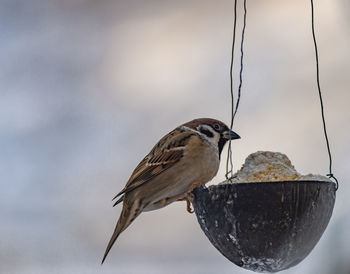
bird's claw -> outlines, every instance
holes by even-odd
[[[193,204],[194,198],[194,197],[192,193],[191,193],[187,194],[187,195],[185,199],[187,204],[187,211],[192,214],[194,211],[194,209],[192,209],[191,204],[192,202]]]
[[[194,202],[194,195],[190,192],[191,193],[187,193],[185,197],[179,199],[176,201],[186,201],[187,205],[186,209],[187,209],[188,212],[192,214],[194,211],[194,209],[192,209],[191,204],[192,203]]]
[[[187,199],[186,198],[187,206],[187,211],[192,214],[194,211],[191,206],[191,202]]]

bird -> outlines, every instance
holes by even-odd
[[[130,225],[141,212],[156,210],[166,206],[176,201],[187,201],[187,210],[192,214],[191,205],[193,198],[191,192],[196,188],[203,185],[212,179],[218,172],[220,161],[220,156],[224,146],[227,141],[240,138],[240,136],[229,128],[226,124],[218,120],[210,118],[198,118],[183,124],[179,126],[161,138],[146,157],[138,164],[125,186],[113,199],[119,198],[113,206],[123,202],[122,210],[114,231],[105,251],[101,265],[104,261],[119,235]]]

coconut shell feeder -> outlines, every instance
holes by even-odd
[[[312,28],[312,33],[315,49],[317,81],[317,85],[321,108],[324,136],[326,141],[329,158],[329,172],[327,176],[336,182],[316,180],[235,183],[229,183],[198,188],[193,191],[194,198],[193,205],[200,226],[207,237],[217,250],[229,260],[238,266],[257,272],[277,272],[289,268],[298,264],[310,253],[322,236],[330,220],[334,207],[338,182],[332,172],[332,160],[329,142],[327,134],[319,76],[319,68],[318,53],[314,25],[314,13],[313,0],[311,0]],[[240,53],[241,51],[238,93],[236,104],[234,110],[233,84],[232,75],[236,25],[236,18],[234,22],[230,77],[231,75],[231,98],[232,106],[231,129],[239,105],[242,83],[243,61],[243,49],[247,10],[246,0],[243,3],[244,11]],[[232,170],[231,143],[230,142],[226,172],[226,179],[230,179],[227,174],[233,175]],[[237,0],[235,0],[234,14],[236,15]],[[231,163],[231,171],[228,171],[229,159]]]
[[[331,217],[336,197],[336,186],[333,182],[311,181],[282,181],[276,182],[242,183],[214,185],[197,189],[193,192],[195,197],[193,205],[196,215],[201,228],[210,241],[224,256],[235,264],[243,268],[259,272],[277,272],[296,265],[308,255],[320,239]]]

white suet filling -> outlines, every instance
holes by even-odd
[[[306,175],[302,175],[296,171],[295,167],[291,163],[291,162],[286,155],[278,152],[263,151],[259,151],[249,155],[246,159],[241,169],[236,172],[233,176],[232,183],[257,182],[283,181],[300,180],[325,181],[331,181],[330,179],[324,176],[310,174]]]

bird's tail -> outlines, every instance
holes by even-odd
[[[140,206],[140,202],[139,200],[135,200],[131,205],[127,205],[124,201],[122,211],[112,236],[108,244],[101,263],[102,265],[105,260],[108,254],[121,232],[123,232],[134,220],[142,211],[143,207]]]

